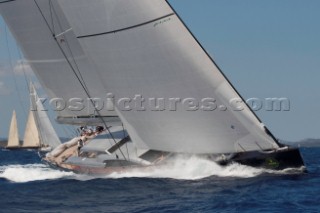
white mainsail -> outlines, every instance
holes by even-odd
[[[17,112],[13,111],[12,119],[11,121],[9,133],[7,148],[19,148],[20,146],[18,130],[16,115],[16,113]]]
[[[87,94],[81,86],[85,86],[90,97],[103,97],[107,93],[111,93],[120,98],[129,97],[133,98],[138,94],[147,100],[159,97],[164,99],[179,98],[180,100],[214,98],[216,106],[226,106],[228,110],[217,109],[208,111],[200,110],[193,111],[183,110],[161,110],[156,112],[148,108],[144,111],[116,109],[132,140],[138,148],[172,152],[204,154],[213,153],[228,153],[274,149],[279,147],[276,141],[268,132],[260,121],[244,103],[242,111],[234,110],[229,100],[241,98],[213,61],[189,31],[166,1],[162,0],[77,0],[37,1],[26,0],[22,1],[4,1],[0,6],[0,11],[15,36],[38,77],[51,97],[86,97]],[[57,113],[62,117],[79,116],[91,116],[88,112],[76,112],[65,111]],[[99,116],[107,116],[111,113],[106,110],[100,112]]]

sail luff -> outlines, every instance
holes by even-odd
[[[16,113],[14,110],[13,113],[10,126],[8,141],[7,148],[19,148],[20,146],[18,130],[17,122]]]
[[[276,145],[281,147],[282,146],[279,142],[266,126],[263,123],[256,113],[251,109],[245,100],[242,96],[234,86],[222,70],[212,57],[205,49],[201,43],[199,41],[194,35],[187,25],[185,23],[183,20],[172,6],[168,0],[165,0],[166,2],[170,7],[179,19],[181,22],[192,36],[194,39],[206,54],[207,56],[217,68],[218,71],[222,74],[225,79],[235,92],[240,99],[244,107],[251,112],[251,113],[257,120],[261,125],[261,126],[268,136],[269,135],[272,139],[273,141]]]

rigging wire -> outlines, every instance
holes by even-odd
[[[122,124],[123,138],[126,138],[126,134],[123,122]],[[128,143],[126,143],[126,146],[127,156],[130,162],[130,156],[128,148]]]
[[[16,72],[15,74],[14,67],[12,61],[12,56],[9,45],[8,35],[8,31],[6,26],[4,26],[5,36],[7,50],[9,58],[9,62],[11,70],[12,70],[14,82],[15,87],[18,97],[20,105],[20,106],[25,117],[27,117],[27,114],[25,110],[24,105],[22,101],[22,96],[21,96],[17,81],[16,76]]]
[[[10,65],[13,72],[14,82],[15,86],[18,96],[20,104],[20,105],[22,108],[23,113],[27,121],[27,126],[29,123],[29,113],[27,113],[23,103],[22,101],[22,97],[20,92],[16,78],[16,74],[12,63],[12,55],[9,47],[9,43],[8,36],[7,28],[5,25],[5,35],[7,47],[7,49],[9,57]],[[26,91],[30,91],[29,90],[29,85],[27,75],[26,73],[24,61],[22,60],[22,56],[20,51],[16,43],[15,42],[15,46],[18,54],[20,64],[17,64],[20,66],[23,73],[27,89]],[[33,139],[31,140],[36,141],[37,139],[37,137],[35,132],[33,130],[31,133]],[[42,140],[41,134],[39,134],[40,144]],[[34,116],[35,121],[36,123],[38,122],[39,123],[36,116]],[[28,92],[29,96],[31,94]],[[26,128],[25,132],[27,130]]]
[[[16,43],[15,42],[16,46],[15,44],[18,53],[19,59],[23,74],[24,74],[24,78],[26,83],[27,91],[29,90],[29,83],[31,80],[31,78],[28,78],[27,73],[25,68],[26,64],[24,63],[25,61],[23,60],[21,52]]]
[[[29,90],[29,96],[32,95],[34,96],[34,98],[36,110],[42,110],[40,109],[39,109],[36,103],[37,103],[37,99],[39,98],[36,92],[35,88],[33,88],[33,90],[34,94],[31,94],[30,93],[31,84],[33,84],[32,81],[31,77],[28,77],[27,73],[25,68],[26,66],[25,62],[22,56],[21,50],[18,47],[16,42],[15,45],[19,56],[19,60],[21,64],[21,66],[24,76],[26,84],[27,90],[28,92]],[[40,132],[42,131],[38,131],[39,133],[40,146],[47,144],[43,141],[49,141],[49,139]],[[40,129],[42,125],[41,122],[40,118],[34,114],[33,115],[35,116],[33,116],[38,127],[36,128],[39,129]],[[37,138],[35,135],[34,131],[32,134],[34,139]],[[31,99],[30,101],[32,101]]]
[[[55,32],[55,28],[53,16],[52,7],[53,7],[52,4],[52,0],[49,0],[50,15],[51,19],[52,29],[53,32]]]
[[[79,76],[82,81],[82,86],[90,99],[91,97],[89,90],[85,82],[78,65],[76,61],[70,46],[69,43],[68,39],[65,36],[65,42],[68,50],[75,65],[75,69],[74,70],[78,71]],[[117,143],[115,140],[111,131],[110,132],[106,123],[96,108],[95,103],[91,100],[93,106],[96,110],[95,111],[101,119],[108,131],[108,132],[115,143],[116,145]],[[60,29],[63,33],[64,30],[61,23],[59,18],[52,4],[50,7],[50,10],[52,10],[57,20]],[[119,149],[123,156],[123,153],[119,147]],[[73,73],[76,75],[77,75],[75,72]],[[71,64],[70,62],[70,66],[72,66]],[[55,34],[55,33],[56,32],[52,33]],[[126,158],[125,157],[125,156],[122,157]],[[79,81],[81,84],[80,80]],[[111,143],[110,140],[109,142]]]
[[[83,85],[84,85],[86,90],[89,91],[89,90],[85,82],[82,74],[76,61],[70,46],[67,38],[65,38],[65,42],[72,59],[72,60],[75,65],[75,67],[78,72],[79,76],[82,81]],[[59,18],[53,6],[54,5],[50,5],[50,10],[52,10],[54,14],[55,18],[56,17],[59,27],[62,33],[63,31],[64,33],[64,30],[61,23]],[[52,22],[54,22],[53,17],[50,18],[52,18]],[[53,30],[54,34],[56,33]]]
[[[30,91],[31,86],[30,82],[32,82],[31,77],[28,77],[26,70],[26,68],[25,68],[27,64],[25,62],[22,56],[21,50],[18,47],[17,43],[15,43],[16,50],[18,54],[19,58],[19,62],[20,62],[21,69],[23,73],[25,81],[26,91],[28,91],[29,97],[30,95],[34,95],[36,94],[31,94]],[[34,114],[33,115],[33,116],[37,126],[37,130],[38,129],[42,126],[41,123],[40,118]],[[39,134],[38,134],[40,142],[40,146],[44,144],[44,140],[45,141],[42,134],[41,135],[41,131],[39,131]],[[36,142],[37,138],[36,133],[34,132],[32,132],[34,142],[35,140]],[[39,110],[37,106],[35,106],[37,111],[38,110]],[[36,102],[35,98],[34,100]],[[32,101],[31,99],[30,102]],[[36,98],[38,97],[34,97]]]
[[[34,0],[34,2],[38,9],[47,26],[52,34],[52,35],[60,50],[66,60],[72,71],[75,75],[80,84],[84,90],[86,94],[89,98],[91,103],[95,109],[102,122],[105,126],[108,132],[115,144],[117,144],[115,138],[107,125],[105,120],[102,117],[100,113],[97,109],[94,102],[91,98],[91,96],[86,86],[82,80],[84,80],[79,77],[75,69],[67,56],[67,55],[60,44],[55,35],[55,33],[50,27],[50,25],[48,21],[44,15],[39,5],[36,0]],[[120,147],[118,147],[118,148],[125,160],[127,160]],[[73,60],[75,60],[74,58],[73,56]],[[77,68],[79,67],[77,66],[76,66]]]

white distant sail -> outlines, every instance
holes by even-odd
[[[34,85],[30,82],[30,110],[26,127],[25,132],[22,148],[39,148],[44,146],[48,146],[54,148],[60,145],[61,143],[54,129],[46,112],[43,107],[41,101],[38,101],[39,98],[34,87]]]
[[[13,111],[12,119],[11,121],[9,133],[7,148],[19,148],[20,146],[18,130],[16,115],[16,113],[17,112]]]
[[[161,97],[167,100],[171,98],[194,98],[198,100],[209,97],[214,98],[217,106],[225,106],[230,110],[198,111],[191,112],[184,110],[171,111],[167,110],[156,112],[149,110],[141,112],[133,111],[117,111],[131,138],[138,148],[162,151],[203,154],[214,153],[233,153],[238,152],[275,149],[279,148],[278,144],[248,107],[244,105],[242,111],[235,111],[230,104],[230,99],[242,99],[216,65],[181,21],[165,0],[72,0],[44,1],[23,0],[25,1],[4,1],[0,6],[0,11],[19,43],[25,55],[50,97],[61,97],[67,100],[71,97],[104,97],[106,93],[112,93],[117,97],[133,97],[138,93],[146,99]],[[88,112],[78,112],[62,111],[57,114],[63,118],[93,116]],[[100,117],[117,116],[105,110],[100,112]]]
[[[61,143],[61,142],[53,127],[49,118],[46,111],[45,111],[43,106],[38,96],[34,86],[31,82],[30,85],[30,94],[31,108],[34,120],[37,127],[39,139],[41,142],[40,144],[49,146],[53,148],[58,147]]]
[[[22,148],[36,148],[40,147],[41,143],[40,141],[39,134],[36,124],[33,112],[30,111],[29,114],[24,137]]]

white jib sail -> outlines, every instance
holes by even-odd
[[[33,112],[30,111],[29,113],[28,120],[26,126],[23,143],[22,147],[33,148],[35,148],[40,147],[41,143],[40,141],[38,128],[37,128]]]
[[[18,129],[17,122],[16,113],[14,110],[13,113],[10,126],[8,141],[7,148],[18,148],[20,146],[19,139]]]

